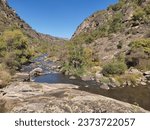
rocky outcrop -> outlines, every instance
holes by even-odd
[[[19,81],[23,81],[21,82],[26,81],[30,81],[30,75],[27,73],[22,73],[24,72],[20,73],[16,73],[12,78],[15,82],[16,80]]]
[[[93,94],[86,92],[77,90],[78,86],[66,84],[53,84],[49,85],[47,84],[27,83],[17,82],[8,86],[0,91],[0,108],[1,112],[12,112],[19,113],[17,112],[30,113],[39,112],[43,113],[48,112],[48,113],[55,112],[53,113],[66,112],[79,112],[102,113],[109,112],[107,113],[118,112],[149,112],[137,106],[136,106],[123,102],[109,98],[99,95]]]

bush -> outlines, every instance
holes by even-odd
[[[85,48],[81,45],[83,44],[74,44],[74,42],[69,42],[67,47],[67,51],[68,50],[63,63],[63,70],[74,75],[80,76],[81,75],[84,73],[94,64],[93,59],[93,53],[92,49],[87,47],[88,48]]]
[[[128,74],[126,74],[119,76],[115,76],[115,79],[121,84],[125,83],[126,82],[130,82],[133,84],[131,85],[136,85],[137,84],[137,80],[141,78],[143,76],[139,74],[126,73]]]
[[[142,9],[144,8],[138,7],[135,11],[133,15],[133,19],[134,21],[138,20],[139,21],[144,20],[146,14],[144,10]]]
[[[27,62],[31,56],[31,52],[29,48],[28,41],[27,37],[18,29],[14,29],[16,30],[8,30],[4,31],[4,32],[0,37],[0,58],[2,59],[3,63],[4,63],[11,69],[15,69],[13,70],[20,69],[21,65]]]
[[[127,67],[125,63],[123,62],[114,62],[110,63],[104,66],[102,72],[105,76],[112,75],[118,75],[122,74],[126,71]]]
[[[131,47],[131,50],[142,49],[143,49],[145,53],[150,54],[150,38],[146,38],[148,39],[140,39],[132,42],[128,45]]]
[[[140,5],[145,1],[143,0],[133,0],[134,3],[138,5]]]
[[[150,15],[150,1],[144,9],[147,15]]]
[[[117,32],[122,30],[123,28],[122,20],[123,16],[123,14],[121,13],[116,13],[113,17],[109,24],[110,24],[109,33],[117,33]]]

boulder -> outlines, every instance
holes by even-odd
[[[107,113],[129,113],[138,112],[138,113],[145,112],[149,112],[138,106],[132,105],[131,104],[120,101],[114,99],[99,95],[77,90],[78,86],[69,84],[43,84],[28,82],[15,82],[17,83],[13,83],[2,90],[6,93],[6,94],[2,96],[0,94],[0,112],[22,113],[66,113],[64,112],[71,113]]]
[[[71,80],[75,80],[77,78],[74,76],[70,76],[69,79]]]
[[[100,84],[100,88],[105,90],[109,90],[110,89],[108,85],[104,83],[101,85]]]
[[[148,84],[144,82],[139,83],[144,86],[146,86]]]
[[[143,75],[143,73],[137,69],[133,68],[130,68],[128,71],[128,73],[136,74]]]
[[[145,73],[144,71],[144,75],[150,75],[150,71],[146,71]]]
[[[92,77],[88,75],[85,75],[80,78],[84,81],[87,81],[94,80],[93,77]]]
[[[13,80],[18,81],[29,81],[30,79],[30,77],[29,73],[17,73],[13,76]]]
[[[43,69],[41,68],[37,68],[33,69],[32,72],[31,70],[29,74],[31,75],[29,76],[39,76],[43,73]]]
[[[96,81],[99,82],[100,80],[100,79],[104,78],[103,74],[102,74],[98,72],[95,74]]]

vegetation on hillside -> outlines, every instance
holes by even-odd
[[[71,39],[71,42],[69,42],[69,46],[67,48],[68,52],[66,56],[65,54],[65,59],[63,65],[63,69],[64,67],[67,72],[69,72],[73,74],[81,74],[78,72],[85,72],[85,70],[89,70],[90,67],[95,66],[95,62],[94,64],[95,58],[97,63],[98,63],[102,62],[97,60],[96,52],[93,52],[91,43],[94,43],[94,41],[100,38],[105,37],[109,37],[113,34],[122,33],[124,33],[127,27],[130,28],[130,26],[139,25],[140,23],[143,24],[148,24],[150,20],[150,2],[143,6],[142,7],[143,0],[138,0],[128,1],[128,6],[126,2],[126,0],[119,0],[118,4],[113,5],[108,8],[108,11],[112,11],[112,15],[108,16],[107,14],[106,16],[106,20],[103,24],[97,25],[97,27],[93,29],[89,29],[89,30],[84,32],[84,31],[80,33]],[[122,74],[126,71],[127,67],[136,67],[134,66],[136,65],[132,64],[129,65],[127,59],[137,59],[134,57],[130,57],[130,58],[126,55],[123,62],[118,60],[114,59],[104,66],[102,64],[104,76],[105,75],[118,75]],[[150,39],[140,39],[142,40],[132,41],[129,47],[131,48],[130,52],[132,53],[136,51],[136,54],[144,55],[144,57],[146,53],[146,56],[150,55],[149,40]],[[130,20],[131,22],[127,24],[125,23],[124,22],[124,18],[125,14],[123,13],[123,9],[126,10],[130,7],[133,7],[133,14]],[[120,41],[118,45],[117,44],[117,49],[122,49],[123,45],[124,44]],[[146,68],[148,68],[149,60],[146,59],[146,64],[145,61],[143,65],[140,66],[146,66]],[[98,12],[94,15],[91,16],[97,18],[99,14],[104,12],[103,10],[102,12]],[[85,53],[85,48],[88,49],[90,48],[89,54]],[[139,55],[136,56],[139,58]],[[87,57],[86,55],[88,55],[88,59]],[[140,50],[142,51],[137,51]]]
[[[5,64],[5,65],[11,69],[12,69],[16,70],[20,68],[22,64],[26,63],[29,59],[31,57],[30,50],[28,47],[28,38],[25,36],[24,35],[20,30],[6,30],[0,37],[0,56],[1,62]]]
[[[141,39],[139,39],[131,42],[129,45],[131,48],[129,52],[126,57],[126,62],[129,67],[133,66],[138,68],[142,70],[149,70],[150,68],[150,39],[148,38],[143,39],[145,38]]]
[[[87,72],[87,70],[91,68],[94,65],[92,64],[96,64],[96,61],[93,60],[93,50],[90,48],[86,48],[81,44],[74,44],[74,42],[68,42],[66,45],[65,59],[64,57],[63,60],[63,71],[67,74],[71,74],[75,75],[80,76]]]

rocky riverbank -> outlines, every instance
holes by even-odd
[[[133,105],[113,99],[98,95],[89,93],[87,92],[77,90],[78,86],[69,84],[41,84],[37,83],[19,82],[15,82],[5,88],[1,89],[0,94],[0,111],[3,112],[12,112],[19,113],[17,112],[30,113],[40,112],[42,113],[49,112],[49,113],[53,112],[57,113],[62,112],[84,112],[99,113],[103,113],[108,112],[106,113],[123,112],[149,112],[137,106]]]

